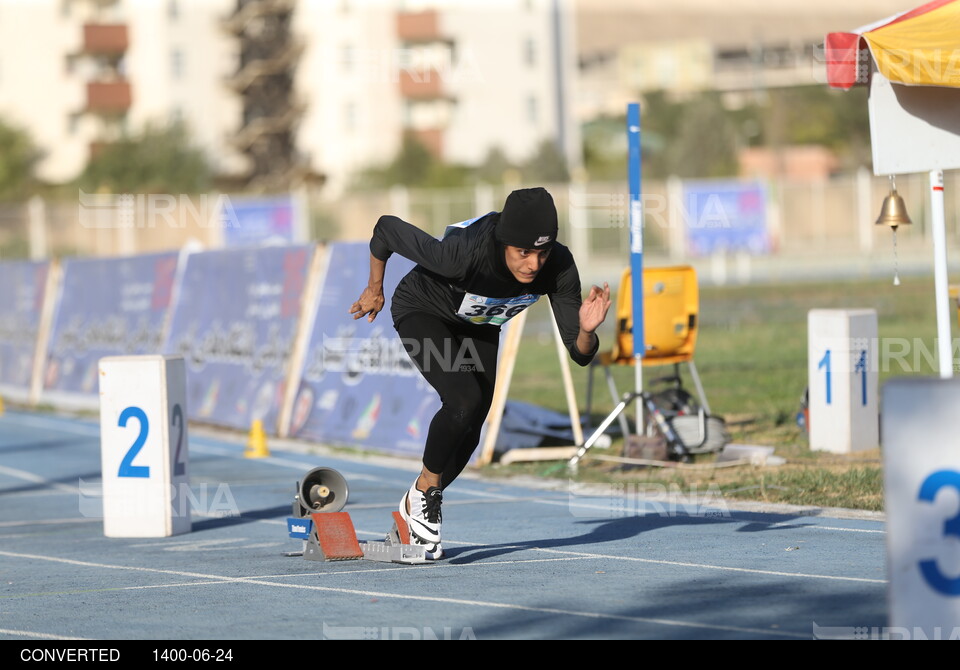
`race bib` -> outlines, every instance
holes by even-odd
[[[457,314],[461,318],[471,323],[501,325],[523,311],[538,300],[541,295],[535,294],[530,294],[507,298],[492,298],[466,293]]]

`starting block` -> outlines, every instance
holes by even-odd
[[[363,558],[363,553],[358,542],[353,524],[348,514],[344,512],[334,512],[332,513],[314,513],[308,518],[288,518],[287,523],[290,537],[304,540],[303,557],[308,560],[320,561],[353,560]]]
[[[409,539],[410,534],[408,526],[399,512],[395,511],[393,515],[394,522],[391,530],[384,541],[368,541],[362,544],[364,558],[368,560],[406,564],[413,564],[426,563],[426,547],[422,545],[410,544]]]
[[[288,556],[302,555],[304,559],[318,561],[336,561],[361,559],[406,564],[427,563],[425,546],[408,543],[409,531],[399,512],[393,512],[394,524],[384,541],[372,541],[358,542],[352,521],[346,512],[312,513],[309,517],[288,517],[287,522],[289,537],[304,541],[303,552],[287,552]]]
[[[313,468],[298,485],[292,506],[292,516],[287,518],[288,537],[303,540],[303,549],[299,552],[284,552],[284,556],[301,556],[305,559],[317,561],[334,561],[364,559],[407,564],[426,563],[426,547],[409,543],[410,534],[408,526],[399,511],[393,512],[393,526],[384,541],[374,541],[358,542],[355,529],[348,513],[340,511],[346,503],[348,492],[346,482],[340,474],[328,468]]]

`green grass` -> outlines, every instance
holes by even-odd
[[[715,468],[706,475],[701,471],[649,469],[627,471],[599,462],[581,468],[580,477],[596,481],[618,479],[673,482],[691,486],[714,482],[730,497],[798,504],[882,510],[881,460],[879,451],[840,456],[811,451],[795,420],[807,382],[807,320],[809,310],[821,308],[875,308],[881,345],[896,355],[902,344],[911,347],[905,357],[881,357],[880,384],[899,376],[936,374],[934,361],[936,325],[932,278],[907,276],[898,287],[891,280],[816,282],[769,286],[703,287],[700,296],[700,324],[695,359],[713,415],[726,417],[734,442],[772,446],[788,463],[776,468]],[[547,306],[539,305],[531,311],[512,377],[509,397],[566,413],[566,404],[557,353],[549,330]],[[599,369],[595,371],[593,413],[595,426],[614,406]],[[571,364],[580,411],[586,408],[587,370]],[[634,387],[634,369],[619,366],[612,371],[621,393]],[[557,469],[543,463],[507,466],[507,471],[555,475]],[[608,348],[613,338],[612,311],[600,332],[603,348]],[[645,383],[671,369],[647,367],[644,372]],[[595,452],[620,455],[622,443],[616,440],[609,450]],[[709,464],[714,455],[697,456],[697,464]],[[682,368],[686,386],[694,390],[688,373]]]

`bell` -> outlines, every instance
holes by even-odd
[[[895,185],[890,194],[884,198],[880,215],[876,221],[876,225],[888,225],[895,230],[899,225],[904,224],[908,225],[912,224],[906,210],[905,204],[901,196],[897,193]]]

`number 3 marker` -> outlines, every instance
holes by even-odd
[[[943,575],[935,559],[927,559],[919,562],[919,566],[924,578],[931,587],[940,593],[951,596],[960,596],[960,576],[953,578],[949,578]],[[927,477],[922,484],[919,492],[918,499],[926,502],[933,502],[940,489],[946,487],[952,487],[960,494],[960,472],[949,470],[940,470]],[[960,511],[956,515],[944,522],[943,533],[944,537],[951,536],[960,539]]]

